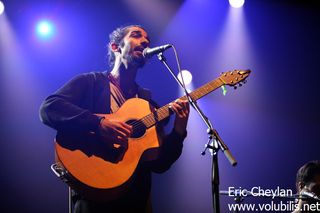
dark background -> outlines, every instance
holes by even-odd
[[[210,119],[238,161],[238,166],[232,168],[221,152],[219,158],[221,189],[226,190],[230,187],[276,189],[276,187],[295,190],[295,176],[297,169],[309,160],[319,159],[320,115],[319,93],[320,11],[317,1],[247,1],[242,9],[231,10],[227,0],[148,1],[144,0],[98,1],[25,1],[12,0],[4,1],[7,14],[0,16],[0,52],[0,104],[1,126],[0,130],[1,150],[0,161],[2,165],[0,176],[2,197],[0,207],[2,212],[68,212],[67,187],[49,169],[54,160],[53,140],[55,132],[39,122],[38,109],[43,99],[76,74],[91,71],[102,71],[108,69],[106,53],[109,33],[118,26],[130,24],[142,24],[149,32],[153,46],[169,43],[174,44],[178,51],[183,69],[189,69],[193,74],[193,88],[197,87],[219,76],[220,72],[236,69],[253,69],[247,84],[237,90],[230,88],[224,97],[220,89],[200,100],[199,104]],[[206,127],[192,110],[183,154],[167,173],[153,176],[152,196],[155,213],[169,212],[211,212],[210,171],[211,159],[209,154],[203,157],[200,153],[207,139]],[[161,104],[165,104],[182,95],[175,82],[156,58],[153,58],[138,75],[140,85],[152,89],[154,98]],[[41,18],[51,19],[56,25],[56,36],[49,41],[40,41],[35,35],[34,24]],[[222,212],[228,212],[226,204],[234,202],[230,197],[221,197]],[[271,199],[247,198],[246,203],[270,203]],[[174,66],[172,52],[168,50],[165,55]]]

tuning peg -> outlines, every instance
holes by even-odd
[[[245,80],[244,79],[243,84],[246,84],[247,82],[247,80]]]
[[[242,85],[240,82],[239,84],[240,88]]]
[[[237,89],[237,86],[234,86],[234,89]]]

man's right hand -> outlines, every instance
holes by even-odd
[[[123,148],[127,149],[128,145],[128,139],[132,134],[132,126],[127,124],[124,122],[115,119],[111,119],[105,118],[101,120],[99,128],[99,132],[103,140],[109,145],[113,147],[115,143],[116,144],[119,145]]]

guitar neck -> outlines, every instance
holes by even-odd
[[[141,120],[147,128],[148,128],[163,120],[173,114],[169,107],[169,103],[156,110],[156,111],[142,118]],[[195,101],[199,99],[213,91],[225,84],[220,78],[218,78],[206,84],[190,93],[190,97]],[[187,100],[187,96],[183,96],[179,99],[186,100]]]

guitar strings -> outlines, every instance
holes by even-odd
[[[155,121],[160,121],[170,113],[168,112],[169,104],[168,104],[164,106],[144,117],[138,120],[134,121],[129,125],[133,125],[133,129],[139,130],[142,128],[148,128],[152,126],[157,122]],[[199,88],[199,90],[197,91],[192,92],[191,94],[196,97],[201,94],[200,90],[204,89],[205,91],[209,91],[208,88],[204,87],[205,88]],[[157,116],[154,114],[157,114],[159,118],[159,119],[154,118]],[[187,98],[184,96],[180,98]],[[207,86],[206,84],[205,86]]]
[[[133,129],[139,130],[142,128],[148,128],[152,126],[158,121],[159,121],[163,120],[166,116],[167,115],[171,113],[167,112],[169,107],[167,106],[170,104],[168,104],[164,106],[142,118],[138,120],[134,121],[129,125],[133,125]],[[219,83],[214,81],[212,81],[206,84],[194,91],[190,93],[192,99],[197,99],[203,96],[205,91],[205,93],[207,93],[218,87]],[[159,119],[156,119],[156,114]],[[184,96],[180,98],[187,98]]]
[[[156,123],[155,114],[156,112],[158,116],[156,116],[161,118],[157,120],[159,121],[161,120],[166,116],[164,115],[169,114],[166,112],[166,108],[161,108],[155,112],[151,113],[148,115],[138,120],[131,123],[132,126],[137,129],[141,127],[149,127]]]
[[[130,125],[132,125],[134,129],[139,130],[141,129],[139,128],[148,128],[152,126],[157,122],[155,121],[160,121],[164,119],[169,113],[168,111],[167,113],[168,108],[168,104],[160,108],[156,111],[138,120],[132,122]],[[159,119],[154,118],[156,117],[155,114],[157,114],[159,118]]]

